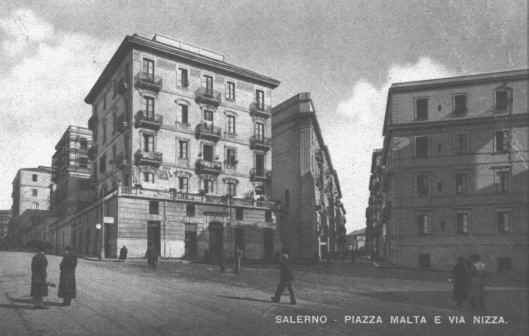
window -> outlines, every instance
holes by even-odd
[[[154,150],[154,135],[146,133],[144,133],[143,136],[143,151],[146,152],[153,152]]]
[[[262,141],[263,140],[265,135],[264,132],[264,123],[258,122],[256,122],[254,126],[254,134],[257,139]]]
[[[189,184],[189,178],[186,176],[180,176],[178,179],[178,181],[179,191],[184,192],[188,192]]]
[[[497,260],[497,266],[498,272],[503,272],[512,270],[512,259],[509,257],[498,257]]]
[[[459,234],[465,234],[469,233],[470,227],[470,213],[467,211],[461,211],[456,213],[456,232]]]
[[[188,159],[188,152],[189,142],[186,140],[179,140],[179,159],[186,160]]]
[[[179,68],[178,71],[179,79],[179,83],[182,88],[185,88],[189,86],[188,74],[188,70],[183,68]]]
[[[509,105],[509,91],[505,89],[500,89],[502,90],[496,90],[495,93],[495,106],[497,111],[504,111],[508,109]]]
[[[236,152],[235,148],[227,148],[226,151],[225,165],[230,168],[233,168],[237,163],[236,156]]]
[[[35,209],[39,209],[39,203],[37,202],[33,202],[32,204],[32,208]]]
[[[236,192],[237,186],[236,182],[232,181],[226,183],[227,193],[227,194],[231,196],[236,196],[237,194],[237,190]]]
[[[456,173],[455,177],[456,183],[456,194],[461,194],[465,193],[469,191],[469,182],[470,178],[468,173]]]
[[[204,75],[204,79],[206,91],[206,95],[213,95],[213,77],[209,75]]]
[[[145,77],[146,75],[148,79],[154,80],[154,61],[146,58],[144,58],[143,61],[143,70]]]
[[[149,183],[154,183],[154,174],[150,172],[144,172],[143,175],[143,181]]]
[[[510,176],[511,174],[509,170],[496,170],[494,176],[495,180],[494,182],[496,186],[496,192],[503,193],[508,192],[510,188]]]
[[[186,125],[190,124],[189,123],[188,116],[188,105],[183,104],[179,104],[180,114],[180,120],[181,124]]]
[[[510,132],[507,130],[503,130],[499,131],[495,131],[495,152],[497,153],[501,153],[508,152],[510,148],[509,144],[510,142]]]
[[[428,144],[429,144],[427,136],[421,136],[415,138],[415,157],[418,158],[427,158],[428,156]]]
[[[36,197],[37,195],[38,197],[38,190],[36,189],[32,189],[32,196]]]
[[[264,171],[264,161],[265,159],[264,154],[258,153],[256,153],[255,156],[255,164],[256,176],[264,176],[265,172]]]
[[[80,149],[85,150],[88,148],[88,143],[86,138],[80,138]]]
[[[510,211],[504,210],[499,210],[501,211],[497,211],[497,224],[498,232],[502,233],[506,233],[511,232],[511,215]]]
[[[469,147],[468,134],[457,134],[455,137],[455,153],[460,154],[469,152]]]
[[[260,90],[256,90],[256,101],[257,109],[262,110],[264,110],[264,91]]]
[[[268,222],[272,222],[272,211],[270,210],[266,210],[265,213],[265,221]]]
[[[214,149],[212,145],[208,144],[203,144],[203,159],[206,161],[213,161],[214,153]]]
[[[103,134],[103,143],[106,143],[107,137],[107,119],[105,118],[103,118],[102,128]]]
[[[429,176],[425,174],[421,174],[416,177],[417,195],[423,197],[428,195],[429,193]]]
[[[157,201],[149,201],[149,214],[159,214],[159,202]]]
[[[235,83],[230,81],[229,80],[226,84],[226,99],[229,100],[234,101],[235,99]]]
[[[186,207],[186,216],[190,217],[194,217],[195,215],[195,204],[187,204]]]
[[[236,220],[243,220],[244,218],[244,209],[239,207],[237,207],[236,209],[235,207],[236,212],[235,214]]]
[[[145,96],[147,97],[144,97],[145,110],[145,114],[144,117],[149,120],[153,120],[154,118],[154,98]]]
[[[462,115],[466,113],[467,111],[467,98],[465,94],[459,94],[454,96],[454,114],[458,115]]]
[[[227,133],[230,135],[235,135],[236,133],[236,121],[235,116],[229,115],[227,117]]]
[[[37,182],[38,180],[38,175],[36,174],[32,174],[32,180],[33,182]]]
[[[431,234],[431,224],[430,215],[428,214],[419,214],[416,219],[417,221],[418,228],[419,234]]]
[[[416,120],[427,120],[428,118],[428,99],[426,98],[419,98],[417,99],[416,100]]]
[[[209,110],[204,110],[203,114],[204,116],[204,120],[206,121],[213,122],[213,111]]]
[[[80,157],[82,158],[79,158],[79,167],[82,168],[88,168],[88,158],[84,157]]]
[[[209,179],[205,179],[204,181],[203,179],[203,189],[206,194],[213,193],[214,193],[214,181]]]
[[[432,267],[431,266],[430,254],[426,253],[420,253],[418,259],[419,267],[424,269]]]

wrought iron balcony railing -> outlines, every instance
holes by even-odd
[[[267,182],[271,177],[271,170],[251,168],[250,173],[250,180],[252,181],[263,182]]]
[[[147,151],[138,150],[135,154],[135,159],[136,165],[145,165],[160,166],[163,160],[163,156],[161,152],[156,152],[152,151],[146,152]]]
[[[250,148],[252,149],[256,149],[260,150],[267,151],[271,148],[271,138],[259,136],[250,136]]]
[[[195,92],[195,101],[200,104],[205,104],[209,105],[216,106],[220,105],[222,100],[222,95],[220,92],[213,89],[210,89],[202,87],[198,88]]]
[[[259,104],[256,102],[252,102],[250,105],[249,110],[251,115],[263,118],[269,118],[271,115],[271,109],[269,105],[265,105]]]
[[[201,138],[208,139],[214,141],[218,141],[220,138],[222,133],[221,128],[204,122],[197,125],[195,132],[196,132],[196,136],[197,138]]]
[[[160,91],[163,85],[163,81],[161,77],[150,73],[144,72],[139,72],[135,77],[135,83],[136,87],[147,89],[158,92],[159,91]]]
[[[138,128],[147,128],[155,130],[159,130],[163,122],[163,116],[156,114],[152,113],[151,115],[147,114],[145,111],[141,110],[136,113],[135,118],[135,127]]]
[[[197,174],[219,174],[222,170],[222,162],[217,160],[213,161],[204,160],[202,159],[198,159],[195,164],[195,167]]]

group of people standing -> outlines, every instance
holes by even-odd
[[[34,301],[34,308],[39,309],[45,309],[46,307],[43,300],[44,297],[48,296],[48,287],[54,287],[55,285],[47,280],[47,270],[48,262],[45,253],[43,249],[39,249],[39,251],[33,256],[31,266],[31,288],[30,295]],[[66,247],[64,251],[64,255],[59,267],[60,267],[60,272],[58,293],[58,297],[63,299],[63,305],[68,307],[71,303],[71,300],[76,297],[76,286],[75,271],[77,264],[77,258],[72,252],[70,248]]]
[[[463,257],[459,257],[452,271],[453,295],[457,306],[462,307],[465,301],[469,301],[472,308],[482,311],[485,311],[485,285],[486,281],[485,264],[481,261],[479,256],[475,255],[467,259]]]

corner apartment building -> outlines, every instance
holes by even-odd
[[[52,181],[54,184],[54,189],[52,193],[52,204],[51,209],[56,217],[64,217],[73,214],[92,203],[95,199],[91,178],[92,174],[92,163],[88,156],[88,151],[92,144],[92,132],[87,128],[76,126],[69,126],[64,133],[55,147],[55,152],[52,158]]]
[[[273,203],[269,201],[271,158],[271,107],[272,90],[280,84],[277,80],[225,62],[222,55],[159,35],[149,38],[134,34],[125,38],[84,100],[93,107],[88,126],[93,134],[93,145],[88,152],[95,165],[93,183],[99,200],[92,206],[56,225],[58,245],[70,243],[92,254],[100,242],[106,256],[114,257],[121,246],[128,246],[129,256],[143,256],[149,243],[153,245],[163,257],[209,257],[214,260],[222,251],[229,258],[236,245],[243,249],[245,257],[252,259],[272,258],[278,244],[272,212]],[[101,230],[95,230],[96,223],[102,224]]]
[[[391,186],[388,195],[391,206],[391,218],[389,223],[390,259],[397,264],[425,267],[450,268],[459,256],[480,255],[490,271],[505,270],[525,271],[528,263],[528,206],[529,182],[528,178],[529,120],[528,100],[529,70],[519,70],[394,84],[389,91],[383,132],[385,137],[384,160]]]
[[[10,208],[5,210],[0,210],[0,240],[2,240],[7,237],[8,229],[8,224],[11,218],[11,212]]]
[[[281,202],[281,209],[279,217],[280,236],[282,245],[289,248],[292,258],[299,260],[320,260],[336,254],[343,253],[345,248],[345,212],[341,199],[340,184],[327,147],[324,142],[310,93],[299,93],[274,107],[272,111],[272,145],[274,152],[272,163],[272,191],[273,199]]]

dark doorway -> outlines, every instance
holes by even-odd
[[[210,261],[215,262],[219,262],[220,260],[219,258],[223,252],[223,227],[222,223],[218,222],[213,222],[209,224],[209,245]]]
[[[117,250],[116,245],[117,234],[116,225],[107,223],[105,223],[104,226],[104,253],[106,258],[115,258]]]
[[[185,257],[188,258],[195,258],[197,255],[197,235],[196,231],[185,230]]]
[[[419,267],[422,268],[429,268],[431,265],[430,254],[426,253],[422,254],[419,254]]]
[[[147,240],[148,246],[151,245],[153,246],[154,250],[157,254],[159,256],[161,251],[160,234],[160,221],[148,221],[147,226]]]
[[[265,228],[263,231],[264,239],[264,257],[265,261],[270,262],[272,262],[274,257],[274,230],[269,228]]]

